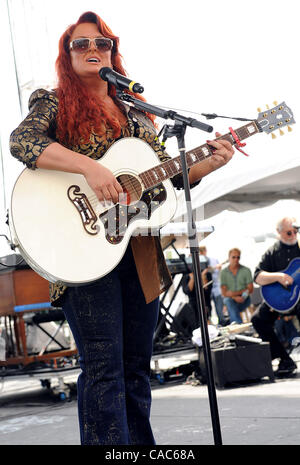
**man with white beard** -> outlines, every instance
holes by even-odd
[[[298,231],[295,218],[286,217],[277,222],[277,231],[279,235],[279,240],[266,251],[261,260],[254,273],[254,281],[258,284],[262,286],[278,282],[285,287],[292,285],[293,281],[293,277],[283,271],[287,268],[291,260],[300,256],[300,252],[297,235]],[[282,344],[274,330],[275,321],[283,314],[271,309],[264,301],[254,313],[251,320],[253,326],[261,338],[270,343],[271,357],[274,359],[279,358],[279,364],[275,375],[282,377],[289,376],[295,373],[297,366],[289,355],[287,351]],[[287,313],[290,315],[296,315],[300,323],[300,304],[299,302]]]

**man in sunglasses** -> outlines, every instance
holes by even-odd
[[[242,319],[240,313],[246,309],[251,304],[249,295],[253,292],[253,281],[251,271],[249,268],[240,264],[240,258],[241,252],[238,248],[234,248],[229,251],[229,265],[221,271],[220,278],[221,288],[224,299],[224,304],[226,305],[229,315],[230,323],[242,323]]]
[[[256,269],[254,273],[254,281],[261,286],[277,282],[286,287],[293,283],[293,278],[288,274],[282,271],[286,269],[290,261],[295,258],[300,256],[300,252],[297,235],[299,229],[294,218],[286,217],[277,222],[277,231],[279,235],[279,240],[266,251]],[[258,308],[253,315],[251,321],[259,336],[265,341],[270,342],[270,347],[272,359],[280,358],[278,368],[275,373],[276,376],[281,377],[289,376],[295,373],[297,366],[292,359],[283,345],[280,341],[278,336],[274,330],[274,326],[281,314],[268,306],[264,301]],[[289,315],[296,315],[300,322],[300,304],[298,303],[289,313]]]

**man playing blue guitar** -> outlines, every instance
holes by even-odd
[[[253,326],[261,338],[270,343],[270,347],[272,359],[280,358],[279,365],[275,374],[280,377],[289,376],[296,372],[297,366],[289,355],[277,336],[274,330],[274,326],[275,322],[282,313],[287,313],[290,315],[296,315],[300,323],[300,306],[299,297],[294,299],[294,305],[286,303],[286,309],[284,309],[283,301],[284,293],[289,296],[291,290],[297,277],[297,270],[294,269],[297,262],[296,258],[300,258],[300,251],[297,238],[298,228],[294,227],[296,222],[295,218],[286,217],[277,222],[277,231],[279,235],[279,240],[268,249],[262,257],[254,273],[254,281],[262,287],[263,302],[254,313],[251,320]],[[300,264],[299,259],[298,269]]]

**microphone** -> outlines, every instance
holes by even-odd
[[[108,67],[104,67],[100,69],[99,74],[101,79],[108,82],[116,87],[123,89],[128,89],[133,92],[136,93],[142,93],[144,92],[144,88],[138,83],[118,73],[112,69]]]

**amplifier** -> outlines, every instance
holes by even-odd
[[[255,343],[243,346],[236,346],[212,349],[211,350],[212,364],[215,384],[218,388],[222,388],[231,384],[247,381],[256,380],[267,376],[272,383],[275,379],[272,367],[272,362],[269,344],[267,341],[261,343]],[[206,367],[203,350],[201,350],[199,355],[200,373],[202,382],[206,382]]]

